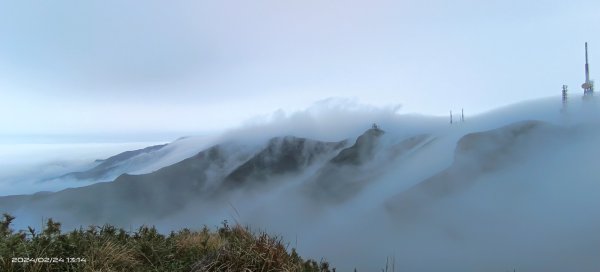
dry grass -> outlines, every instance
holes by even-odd
[[[137,259],[137,254],[133,247],[126,244],[121,244],[115,241],[107,240],[97,247],[92,247],[86,257],[86,262],[85,271],[103,272],[114,271],[130,271],[142,263]]]
[[[193,232],[186,230],[179,233],[175,239],[175,246],[178,253],[194,251],[215,251],[222,247],[225,242],[217,233],[211,232],[205,227],[202,231],[198,232]]]
[[[255,237],[250,231],[239,226],[231,228],[222,229],[220,234],[229,238],[225,244],[219,250],[207,255],[193,266],[193,271],[291,271],[284,268],[286,259],[281,256],[281,250],[285,255],[289,257],[285,248],[276,238],[272,238],[267,236],[262,233]]]
[[[39,233],[32,230],[27,235],[23,232],[15,232],[9,228],[11,217],[6,217],[0,220],[0,271],[5,272],[38,271],[64,272],[71,271],[100,271],[104,272],[115,271],[139,272],[154,271],[213,271],[217,272],[237,271],[249,271],[264,272],[277,271],[330,272],[328,263],[310,260],[304,261],[292,248],[290,252],[281,238],[262,232],[256,234],[238,225],[231,228],[225,220],[222,227],[214,231],[205,228],[199,231],[191,231],[186,229],[166,235],[161,234],[153,227],[142,226],[136,231],[131,233],[107,225],[102,227],[90,227],[85,230],[81,229],[62,234],[59,223],[49,220],[46,228]],[[14,257],[40,258],[49,257],[62,257],[85,258],[85,262],[67,263],[14,263],[10,260]]]

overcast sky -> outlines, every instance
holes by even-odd
[[[568,84],[573,95],[579,95],[583,81],[583,43],[589,41],[592,79],[600,68],[600,49],[597,27],[600,23],[600,1],[481,0],[433,1],[276,0],[164,1],[0,1],[0,129],[4,135],[45,134],[181,133],[213,131],[237,126],[249,118],[282,109],[287,112],[306,108],[317,101],[332,97],[353,98],[362,103],[377,105],[402,104],[400,112],[445,115],[451,108],[473,114],[518,101],[560,94],[561,84]]]

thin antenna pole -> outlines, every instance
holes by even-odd
[[[588,54],[588,46],[586,41],[585,46],[585,60],[586,58],[585,69],[586,83],[589,83],[589,71]]]
[[[593,83],[594,82],[590,81],[589,72],[588,52],[588,50],[587,41],[585,44],[585,56],[586,60],[585,67],[585,81],[582,85],[582,87],[584,91],[584,97],[587,96],[593,96],[594,89],[593,87]]]

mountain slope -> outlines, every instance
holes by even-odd
[[[113,182],[99,183],[89,186],[64,190],[59,192],[25,196],[0,197],[0,204],[4,209],[13,213],[17,210],[26,211],[31,216],[37,214],[41,216],[55,216],[65,223],[83,222],[90,224],[109,222],[122,225],[133,221],[148,222],[176,213],[192,203],[208,203],[217,197],[253,185],[249,182],[264,182],[265,179],[298,173],[312,164],[332,157],[345,145],[345,141],[337,142],[321,142],[308,139],[292,137],[277,137],[270,140],[264,147],[240,145],[235,143],[226,143],[213,146],[189,158],[151,173],[138,175],[122,174]]]
[[[225,189],[238,187],[242,185],[249,186],[249,182],[265,183],[267,179],[283,175],[297,173],[316,162],[329,156],[346,145],[346,141],[334,142],[321,142],[303,138],[289,137],[278,137],[270,140],[266,147],[246,162],[227,175],[223,183]]]
[[[421,204],[429,204],[436,199],[444,197],[451,194],[460,192],[477,180],[480,176],[492,174],[503,169],[509,168],[514,164],[521,163],[522,155],[527,153],[526,151],[540,145],[540,139],[557,138],[564,137],[565,131],[559,128],[540,121],[524,121],[488,131],[467,134],[458,141],[455,151],[454,162],[450,167],[424,180],[408,190],[402,192],[392,201],[388,202],[387,207],[392,210],[396,209],[413,210]]]
[[[375,151],[375,149],[378,143],[378,138],[384,134],[384,131],[378,128],[373,128],[368,130],[364,133],[358,137],[354,145],[343,150],[335,157],[331,161],[331,163],[339,165],[359,165],[373,158]]]
[[[370,183],[376,181],[397,158],[403,156],[416,149],[428,139],[428,135],[419,135],[404,139],[397,143],[381,142],[385,132],[377,128],[373,128],[368,130],[357,138],[356,142],[352,146],[342,150],[338,155],[333,158],[325,165],[311,178],[303,189],[308,196],[312,199],[334,203],[340,203],[348,200],[360,193]]]
[[[79,180],[110,180],[112,175],[118,175],[123,174],[118,172],[120,166],[127,163],[128,160],[132,160],[134,157],[154,152],[159,150],[168,145],[164,144],[162,145],[158,145],[152,146],[137,150],[123,152],[121,153],[103,160],[97,160],[100,164],[91,169],[84,171],[79,172],[75,172],[63,175],[61,178],[73,178]]]

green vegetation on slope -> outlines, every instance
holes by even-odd
[[[61,233],[61,224],[50,219],[46,222],[46,227],[39,233],[30,227],[28,231],[13,231],[9,226],[15,218],[5,213],[0,222],[0,271],[10,272],[17,271],[155,271],[281,271],[330,272],[329,264],[322,261],[318,263],[313,260],[303,260],[293,248],[289,253],[286,246],[279,237],[269,235],[263,232],[255,233],[238,225],[231,227],[224,221],[222,226],[214,232],[205,227],[198,232],[185,229],[165,235],[158,233],[155,227],[141,226],[136,232],[130,232],[107,225],[101,227],[92,225],[86,229],[81,228],[67,233]]]

